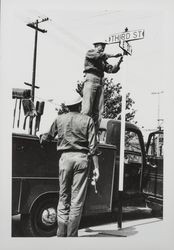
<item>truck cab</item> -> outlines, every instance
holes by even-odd
[[[25,236],[42,237],[47,237],[55,235],[57,227],[56,218],[56,210],[59,194],[58,163],[60,155],[56,152],[56,139],[43,147],[41,146],[37,135],[13,133],[12,136],[12,215],[20,214],[22,227]],[[119,172],[120,128],[121,130],[121,122],[116,120],[108,119],[103,119],[101,123],[99,140],[100,138],[99,149],[102,153],[99,157],[100,177],[97,183],[97,194],[91,184],[92,172],[92,165],[90,175],[86,200],[83,211],[82,218],[82,224],[84,218],[106,213],[111,213],[116,214],[118,210],[119,195],[118,194]],[[124,205],[134,205],[142,201],[143,197],[142,193],[143,175],[146,164],[146,157],[143,136],[139,128],[132,123],[126,123],[125,149],[124,172],[124,190],[123,201]],[[93,164],[91,160],[89,164]]]

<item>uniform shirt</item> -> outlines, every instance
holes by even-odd
[[[94,49],[92,49],[88,51],[85,58],[84,67],[84,73],[92,73],[100,77],[102,77],[104,76],[104,72],[109,73],[118,73],[116,72],[120,69],[119,64],[113,66],[109,64],[106,60],[107,60],[106,54],[102,52],[99,52]]]
[[[83,151],[88,152],[92,155],[94,155],[96,150],[97,142],[95,132],[95,127],[92,118],[86,115],[83,115],[77,112],[68,112],[70,113],[63,114],[58,116],[53,123],[48,133],[42,135],[42,140],[45,141],[49,141],[55,138],[56,134],[58,136],[57,143],[57,150],[60,151]]]

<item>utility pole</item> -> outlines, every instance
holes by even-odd
[[[160,119],[160,94],[164,93],[164,91],[161,91],[157,92],[153,92],[150,94],[157,95],[158,95],[158,109],[157,114],[158,116],[157,117],[158,127],[160,130],[160,121],[164,120],[162,119]]]
[[[39,23],[41,23],[49,20],[49,18],[43,18],[45,19],[41,19],[41,21],[37,20],[35,22],[29,23],[26,25],[28,26],[34,29],[35,29],[35,33],[34,50],[33,63],[32,80],[32,84],[28,84],[31,86],[31,99],[34,105],[35,92],[35,88],[37,88],[37,86],[35,86],[36,72],[36,65],[37,49],[38,32],[39,31],[46,34],[47,30],[41,29],[38,27]],[[29,126],[29,134],[33,134],[32,133],[33,117],[30,117]]]

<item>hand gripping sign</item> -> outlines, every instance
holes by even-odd
[[[132,47],[127,41],[121,40],[120,39],[119,46],[124,52],[124,55],[132,55]]]

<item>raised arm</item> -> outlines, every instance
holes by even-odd
[[[121,56],[117,64],[113,65],[110,65],[110,64],[106,62],[105,65],[105,72],[108,73],[117,73],[120,69],[120,64],[121,64],[123,60],[123,56]]]
[[[40,138],[40,143],[42,144],[46,143],[46,141],[48,142],[52,140],[56,137],[58,131],[57,128],[57,119],[55,119],[55,120],[52,124],[48,132],[41,135]]]

